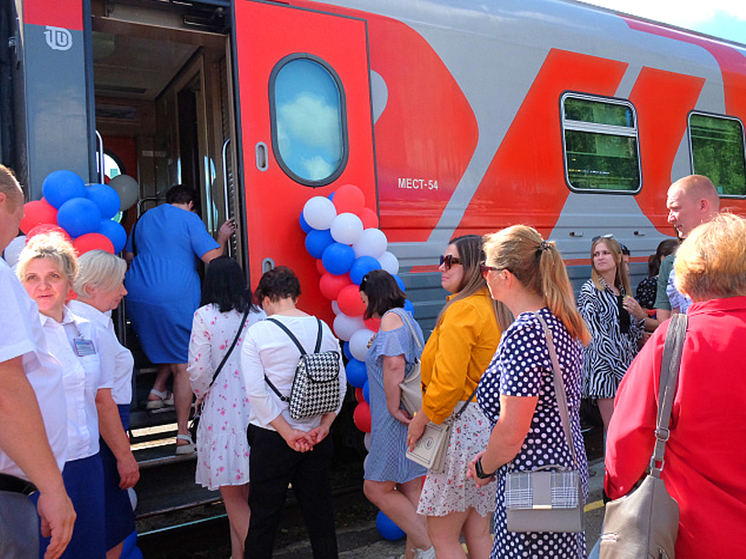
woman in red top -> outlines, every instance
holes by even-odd
[[[677,558],[739,557],[746,545],[746,423],[743,419],[746,408],[746,381],[742,352],[746,342],[746,233],[746,219],[730,214],[721,214],[712,221],[699,226],[687,237],[678,252],[675,267],[677,288],[691,297],[694,303],[688,310],[688,325],[673,408],[662,476],[667,489],[680,506],[680,523],[676,551]],[[607,494],[614,499],[627,494],[644,474],[653,450],[661,360],[668,323],[664,323],[653,335],[628,370],[617,394],[615,411],[608,431],[605,486]]]

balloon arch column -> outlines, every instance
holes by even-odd
[[[348,382],[354,388],[357,403],[352,416],[355,424],[364,434],[365,450],[370,448],[371,417],[369,403],[369,388],[365,359],[370,341],[379,329],[380,319],[363,319],[365,308],[359,293],[359,286],[364,276],[372,270],[381,269],[391,273],[404,292],[404,283],[398,275],[399,265],[397,257],[389,251],[386,235],[380,230],[377,214],[366,206],[363,192],[356,186],[349,184],[340,187],[328,197],[318,196],[310,198],[306,203],[300,216],[300,226],[306,234],[305,246],[309,254],[316,259],[316,267],[321,276],[319,285],[322,295],[329,300],[335,315],[333,329],[336,336],[344,342],[343,350],[348,361],[346,368]],[[376,523],[379,532],[384,539],[396,540],[405,537],[404,532],[379,511]],[[414,315],[414,307],[408,299],[404,308]]]

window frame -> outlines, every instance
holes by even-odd
[[[689,152],[689,164],[691,174],[695,174],[694,163],[694,154],[692,132],[691,118],[695,115],[717,119],[734,121],[740,124],[742,144],[744,155],[744,170],[746,171],[746,128],[743,122],[739,117],[726,115],[699,110],[691,110],[687,116],[687,133]],[[724,194],[718,193],[720,198],[739,199],[746,199],[746,182],[744,185],[744,194]],[[744,178],[746,179],[746,172]]]
[[[316,55],[298,52],[285,56],[276,63],[271,72],[268,87],[268,92],[270,115],[270,123],[272,147],[275,159],[282,170],[293,181],[310,188],[318,188],[326,186],[332,183],[340,177],[346,168],[349,156],[349,147],[347,115],[346,94],[340,77],[330,64]],[[309,60],[318,64],[328,72],[334,81],[339,93],[340,103],[339,108],[340,112],[342,152],[338,166],[333,173],[324,179],[316,181],[303,178],[292,171],[283,158],[279,148],[275,89],[277,76],[284,67],[295,60]]]
[[[636,195],[642,190],[643,180],[639,126],[639,122],[635,106],[632,102],[627,99],[595,95],[574,91],[564,91],[560,97],[559,107],[563,156],[563,161],[565,180],[568,187],[572,192],[617,195]],[[610,189],[595,189],[578,187],[572,184],[569,174],[568,156],[566,130],[635,138],[636,145],[636,160],[639,180],[637,188],[628,190]],[[635,127],[631,128],[615,125],[611,125],[572,120],[565,118],[565,102],[568,98],[627,107],[631,110]]]

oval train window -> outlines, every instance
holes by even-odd
[[[292,179],[302,184],[313,187],[324,186],[334,181],[343,172],[347,158],[347,142],[344,92],[340,80],[334,71],[322,60],[307,54],[296,54],[286,57],[277,64],[270,79],[270,105],[272,120],[272,138],[274,151],[280,166]]]

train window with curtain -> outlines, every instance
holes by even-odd
[[[641,187],[640,157],[636,114],[632,103],[623,100],[597,97],[567,92],[561,99],[566,178],[569,186],[574,190],[599,192],[636,193]]]
[[[341,82],[332,68],[320,58],[307,54],[294,54],[284,58],[277,64],[270,77],[270,102],[273,149],[280,166],[287,175],[301,184],[312,187],[324,186],[334,181],[343,172],[347,159],[347,144],[346,111],[344,92]]]
[[[706,176],[713,182],[721,196],[746,196],[746,160],[744,152],[744,131],[743,124],[739,119],[698,113],[689,113],[689,133],[693,173]]]

